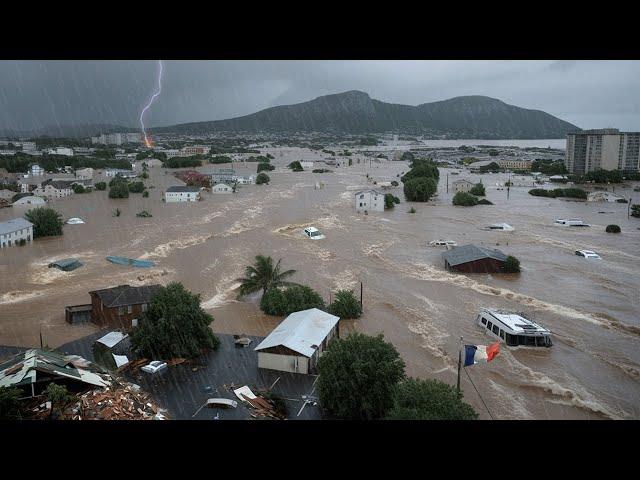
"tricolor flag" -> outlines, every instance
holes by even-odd
[[[480,345],[465,345],[465,353],[464,366],[474,365],[479,362],[490,362],[499,352],[499,342],[497,342],[488,346]]]

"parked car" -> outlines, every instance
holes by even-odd
[[[148,373],[153,374],[157,373],[167,368],[167,364],[166,362],[158,361],[153,361],[148,364],[142,367],[141,366],[141,370]]]
[[[304,229],[304,234],[309,238],[313,240],[315,240],[324,239],[325,237],[317,228],[313,227],[309,227]]]
[[[576,256],[577,255],[588,259],[601,259],[601,257],[596,253],[592,251],[586,250],[579,250],[575,251]]]

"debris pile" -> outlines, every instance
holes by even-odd
[[[286,420],[286,415],[283,414],[281,410],[277,408],[273,401],[265,397],[262,393],[254,394],[248,386],[243,386],[243,387],[235,389],[233,391],[237,397],[251,407],[250,416],[254,418],[264,417],[282,420]],[[232,384],[230,388],[234,388]]]

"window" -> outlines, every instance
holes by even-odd
[[[130,305],[128,306],[127,307],[127,313],[130,314],[132,313],[132,306]]]
[[[500,328],[500,332],[499,336],[504,340],[505,340],[505,332],[501,329]]]
[[[125,311],[124,307],[120,306],[122,307],[118,307],[118,313],[119,315],[123,315]]]
[[[491,321],[488,321],[487,325],[487,329],[491,330],[492,326],[493,325]]]
[[[481,322],[484,326],[485,325],[487,324],[487,320],[483,317],[482,316]]]
[[[518,344],[518,336],[507,333],[506,334],[506,342],[508,346],[517,346]]]
[[[499,330],[500,330],[498,326],[497,325],[493,325],[492,328],[492,332],[497,335],[499,334]]]

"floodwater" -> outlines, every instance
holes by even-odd
[[[151,168],[149,199],[133,193],[129,199],[109,199],[104,191],[54,201],[54,206],[66,218],[81,217],[86,224],[65,226],[62,238],[39,239],[30,245],[0,251],[0,344],[38,346],[40,330],[46,343],[53,347],[96,330],[93,326],[68,326],[64,320],[64,306],[90,302],[87,291],[123,284],[135,285],[179,281],[201,296],[203,306],[214,316],[213,331],[265,335],[282,319],[261,314],[254,299],[236,301],[237,278],[258,253],[282,259],[283,268],[298,270],[293,279],[316,289],[327,300],[338,289],[363,287],[364,314],[361,319],[345,322],[344,329],[373,334],[382,332],[400,351],[410,376],[437,378],[455,385],[459,343],[486,344],[493,341],[473,321],[481,306],[524,312],[553,331],[554,347],[547,349],[508,348],[502,344],[500,354],[490,363],[466,368],[460,380],[465,397],[485,419],[559,419],[640,418],[640,229],[640,219],[627,219],[626,204],[573,202],[528,196],[529,184],[516,178],[507,200],[507,190],[497,190],[496,182],[507,179],[502,175],[481,176],[493,206],[453,207],[446,186],[447,169],[441,169],[438,198],[428,204],[405,202],[401,188],[391,189],[403,201],[391,211],[360,215],[353,210],[353,192],[367,185],[366,173],[378,181],[391,180],[409,168],[405,162],[362,163],[334,169],[334,173],[291,172],[283,166],[293,160],[323,157],[305,149],[265,149],[276,157],[270,185],[242,186],[236,194],[205,194],[201,203],[165,204],[161,200],[165,187],[181,183],[161,168]],[[439,238],[495,246],[519,258],[523,269],[520,275],[467,275],[447,273],[443,268],[440,248],[428,247],[428,241]],[[156,261],[154,269],[138,269],[109,264],[104,258],[111,254]],[[46,268],[52,260],[78,257],[86,265],[70,273]],[[554,226],[554,218],[579,217],[592,225],[591,229]],[[312,241],[303,237],[302,228],[313,225],[326,235],[326,240]],[[499,221],[514,225],[515,232],[488,232],[480,228]],[[593,249],[603,257],[601,261],[590,261],[574,255],[575,249]],[[22,214],[15,209],[1,209],[0,221]],[[620,224],[623,234],[605,234],[606,224]],[[152,212],[153,218],[136,218],[142,208]],[[640,195],[615,188],[627,198]],[[480,177],[464,173],[448,179]],[[120,217],[111,216],[115,207],[123,211]],[[314,187],[318,181],[325,182],[322,190]],[[487,411],[473,385],[487,404]],[[416,214],[406,213],[413,204]]]

